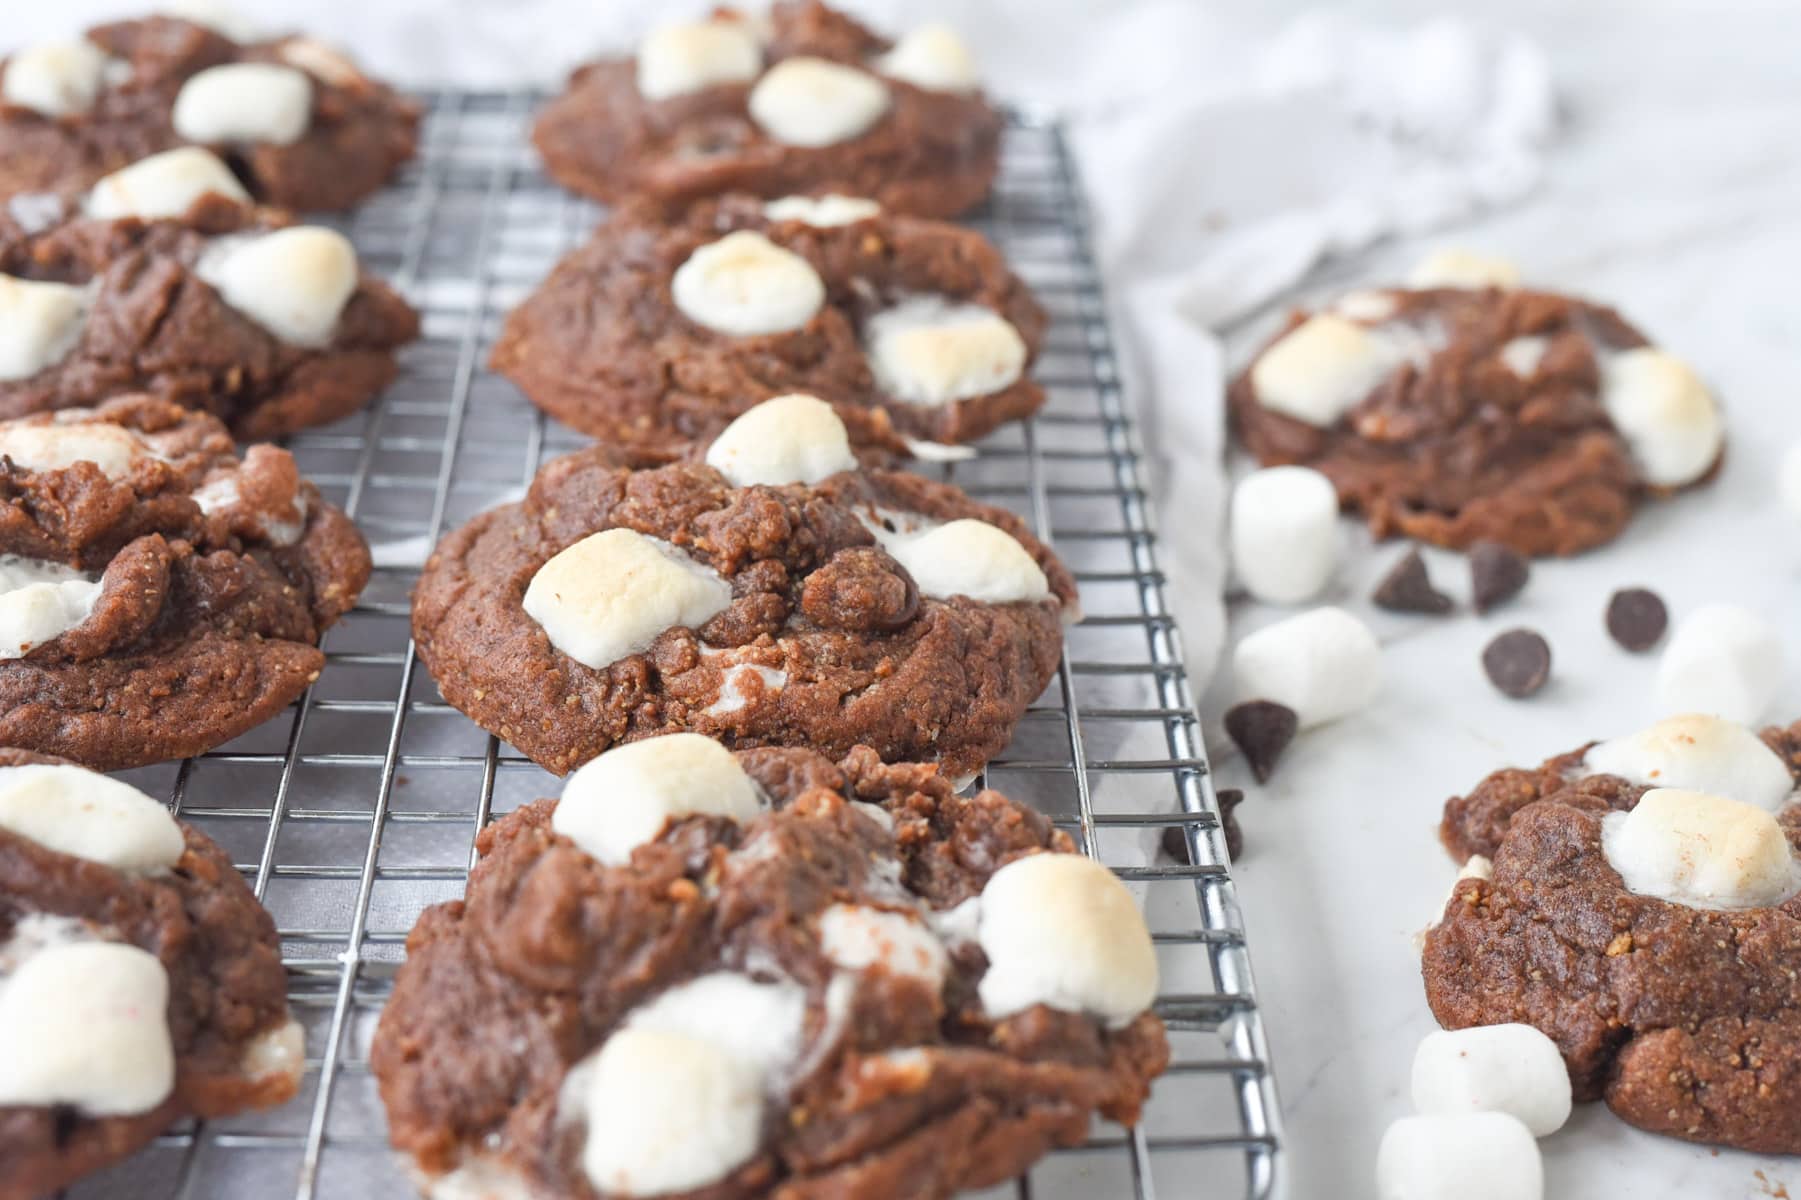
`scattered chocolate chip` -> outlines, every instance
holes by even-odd
[[[1244,800],[1244,792],[1239,789],[1223,789],[1216,792],[1216,798],[1221,814],[1221,822],[1224,838],[1230,859],[1234,861],[1240,858],[1243,850],[1243,837],[1235,815],[1235,809]]]
[[[1518,593],[1526,585],[1530,572],[1530,561],[1509,546],[1490,541],[1479,541],[1471,546],[1468,553],[1472,578],[1472,599],[1478,613],[1485,613],[1494,606]]]
[[[1502,693],[1515,698],[1522,698],[1536,693],[1548,680],[1551,663],[1551,648],[1541,635],[1529,629],[1513,629],[1500,634],[1489,643],[1482,653],[1482,662],[1488,678]]]
[[[1245,757],[1258,783],[1267,782],[1277,761],[1297,732],[1298,720],[1294,710],[1282,704],[1261,700],[1250,700],[1233,706],[1224,714],[1224,723],[1227,734]]]
[[[1645,588],[1625,588],[1612,593],[1606,613],[1606,627],[1614,640],[1629,651],[1640,652],[1654,646],[1661,638],[1669,625],[1666,605],[1657,594]]]
[[[1386,610],[1440,615],[1450,612],[1453,607],[1452,598],[1433,587],[1422,555],[1417,547],[1409,550],[1386,575],[1373,594],[1373,602]]]
[[[1161,835],[1160,842],[1163,853],[1178,864],[1188,864],[1192,861],[1186,837],[1185,827],[1178,825],[1164,827]]]

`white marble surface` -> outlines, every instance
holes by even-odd
[[[1236,869],[1287,1119],[1292,1197],[1372,1195],[1375,1146],[1386,1123],[1407,1112],[1406,1075],[1416,1041],[1431,1028],[1410,936],[1433,915],[1456,871],[1434,836],[1441,803],[1501,764],[1531,763],[1589,738],[1639,727],[1660,715],[1650,692],[1656,655],[1629,656],[1604,635],[1601,610],[1613,588],[1638,582],[1659,590],[1677,618],[1706,601],[1736,600],[1789,629],[1790,680],[1768,718],[1801,717],[1801,528],[1784,519],[1774,496],[1780,451],[1801,436],[1801,308],[1794,283],[1801,266],[1801,25],[1787,5],[1529,4],[1505,14],[1549,48],[1570,106],[1570,126],[1539,195],[1519,208],[1427,243],[1394,245],[1330,270],[1318,290],[1395,278],[1429,244],[1468,243],[1515,257],[1534,281],[1614,301],[1655,338],[1696,363],[1728,406],[1730,446],[1725,471],[1713,488],[1647,509],[1617,544],[1573,561],[1541,564],[1520,600],[1479,620],[1467,611],[1467,570],[1457,556],[1431,555],[1435,579],[1458,596],[1463,613],[1445,621],[1377,613],[1365,597],[1400,547],[1375,547],[1347,522],[1347,566],[1334,598],[1370,620],[1385,644],[1386,691],[1373,712],[1299,738],[1269,786],[1257,787],[1209,720],[1220,785],[1248,787],[1241,815],[1250,848]],[[1543,1145],[1549,1197],[1769,1197],[1801,1192],[1801,1163],[1686,1146],[1630,1130],[1600,1106],[1588,1106]],[[1488,637],[1518,623],[1540,628],[1554,646],[1553,683],[1534,700],[1509,702],[1486,684],[1476,658]],[[1276,610],[1234,604],[1235,634],[1281,614]],[[1237,332],[1235,361],[1241,361],[1255,328]]]

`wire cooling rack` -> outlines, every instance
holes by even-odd
[[[408,642],[408,597],[427,546],[481,510],[519,494],[544,459],[580,448],[584,439],[548,421],[484,365],[503,315],[595,224],[600,210],[561,191],[541,173],[525,136],[537,94],[444,92],[431,95],[419,162],[345,224],[370,269],[393,278],[424,314],[424,339],[406,352],[401,380],[369,411],[290,441],[303,471],[355,518],[377,550],[378,570],[361,603],[326,639],[327,669],[291,712],[212,754],[131,775],[228,850],[277,919],[295,1009],[307,1032],[308,1068],[298,1099],[278,1111],[176,1129],[144,1154],[76,1190],[81,1197],[183,1198],[404,1197],[412,1188],[388,1147],[367,1049],[408,933],[422,907],[461,895],[476,831],[493,818],[559,788],[555,779],[445,705]],[[1165,984],[1156,1006],[1170,1026],[1175,1057],[1136,1130],[1098,1123],[1086,1146],[1054,1154],[997,1197],[1265,1198],[1277,1192],[1281,1128],[1262,1026],[1196,716],[1156,559],[1138,444],[1124,399],[1071,158],[1055,124],[1014,117],[995,197],[973,222],[995,239],[1054,316],[1037,372],[1051,399],[1037,419],[996,433],[973,461],[938,468],[975,496],[1019,511],[1076,571],[1088,619],[1071,631],[1059,673],[985,782],[1040,808],[1143,894]],[[1157,849],[1171,828],[1188,850],[1180,861]]]

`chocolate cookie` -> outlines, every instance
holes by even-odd
[[[1055,674],[1064,620],[1076,613],[1075,585],[1063,565],[1010,514],[972,501],[956,488],[899,471],[857,470],[842,426],[823,402],[797,395],[769,402],[742,416],[705,450],[705,460],[643,467],[615,448],[598,446],[545,465],[522,502],[488,511],[442,541],[428,561],[414,597],[413,630],[420,654],[448,701],[552,771],[564,773],[616,743],[671,730],[694,729],[734,746],[805,745],[836,756],[865,743],[891,761],[936,761],[952,774],[972,772],[1007,743],[1018,720]]]
[[[1459,549],[1487,539],[1532,555],[1567,555],[1605,543],[1620,533],[1639,501],[1700,483],[1714,471],[1722,454],[1723,430],[1716,404],[1692,369],[1652,346],[1612,309],[1557,295],[1512,287],[1508,278],[1489,286],[1440,262],[1411,287],[1352,292],[1327,311],[1297,314],[1229,388],[1229,409],[1238,437],[1262,463],[1305,463],[1330,477],[1344,506],[1362,512],[1376,536],[1405,536]]]
[[[106,771],[200,753],[265,721],[299,696],[323,667],[320,635],[354,603],[371,570],[368,548],[345,514],[323,502],[286,451],[267,445],[250,446],[241,461],[220,422],[154,398],[129,396],[90,410],[70,410],[0,423],[0,743],[58,754]]]
[[[380,187],[415,151],[420,109],[369,78],[342,52],[315,39],[293,36],[243,43],[189,20],[158,16],[97,26],[81,38],[22,49],[0,63],[0,198],[86,185],[147,156],[184,145],[206,146],[228,159],[245,186],[261,202],[298,210],[344,210]]]
[[[633,58],[602,59],[575,70],[564,93],[541,111],[532,136],[550,174],[565,186],[610,203],[641,195],[677,204],[733,190],[776,198],[827,184],[874,200],[895,211],[927,216],[953,217],[985,200],[997,170],[1002,119],[983,96],[974,62],[954,32],[927,25],[891,44],[844,14],[807,0],[774,4],[765,21],[724,7],[705,22],[662,26],[649,34]]]
[[[466,899],[428,909],[416,927],[370,1052],[394,1140],[433,1194],[604,1196],[937,1198],[1010,1179],[1052,1147],[1080,1144],[1095,1112],[1131,1125],[1169,1054],[1162,1022],[1148,1010],[1158,982],[1152,942],[1129,892],[1038,814],[991,791],[966,799],[927,765],[884,766],[864,747],[837,765],[806,749],[762,749],[734,755],[691,733],[648,740],[608,753],[571,777],[560,801],[542,799],[484,829]]]
[[[833,195],[764,202],[741,194],[698,204],[678,218],[649,203],[629,205],[614,214],[508,317],[490,362],[549,414],[591,435],[674,458],[689,441],[709,439],[736,415],[770,396],[803,390],[836,405],[856,444],[904,449],[903,438],[964,443],[1038,410],[1045,393],[1024,375],[1042,343],[1046,315],[992,244],[978,234],[943,222],[891,215],[870,202]]]
[[[1535,771],[1497,772],[1470,795],[1446,805],[1446,839],[1456,852],[1493,854],[1492,872],[1476,870],[1456,885],[1440,923],[1426,934],[1423,966],[1428,998],[1439,1021],[1449,1027],[1529,1022],[1557,1041],[1579,1100],[1603,1099],[1624,1120],[1657,1133],[1765,1153],[1801,1153],[1801,921],[1801,723],[1757,734],[1714,718],[1684,717],[1553,759]]]
[[[346,416],[376,396],[396,376],[395,351],[419,334],[418,315],[387,285],[362,273],[349,240],[332,230],[294,225],[278,210],[254,208],[229,197],[231,174],[205,150],[187,149],[152,158],[102,181],[84,197],[55,202],[21,218],[18,204],[0,213],[0,394],[0,417],[92,404],[125,391],[143,391],[219,417],[244,441],[274,437]]]
[[[129,1155],[184,1117],[212,1118],[282,1103],[294,1095],[304,1066],[303,1032],[288,1013],[276,928],[223,851],[209,839],[172,819],[160,803],[125,784],[52,758],[0,748],[0,1164],[0,1200],[34,1200]]]

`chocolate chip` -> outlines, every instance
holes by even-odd
[[[1224,723],[1227,734],[1243,754],[1258,782],[1267,782],[1276,762],[1298,731],[1298,719],[1294,710],[1278,703],[1261,700],[1251,700],[1233,706],[1224,714]]]
[[[1160,841],[1163,853],[1178,864],[1190,864],[1191,857],[1184,826],[1173,825],[1163,828]]]
[[[1386,575],[1373,594],[1373,602],[1386,610],[1440,615],[1450,612],[1453,606],[1452,598],[1433,587],[1422,555],[1417,547],[1409,550]]]
[[[1515,698],[1522,698],[1536,693],[1548,680],[1551,663],[1551,648],[1541,635],[1529,629],[1513,629],[1500,634],[1489,643],[1482,653],[1482,662],[1488,678],[1502,693]]]
[[[1666,605],[1657,594],[1645,588],[1625,588],[1612,593],[1606,613],[1606,626],[1613,639],[1628,651],[1641,652],[1653,646],[1661,639],[1668,625],[1668,615]]]
[[[1221,826],[1229,856],[1235,860],[1240,856],[1243,846],[1242,835],[1233,811],[1245,796],[1241,789],[1222,789],[1215,793],[1221,815]],[[1160,840],[1162,852],[1178,864],[1189,865],[1192,861],[1184,824],[1164,827]]]
[[[1526,585],[1530,572],[1529,560],[1510,547],[1493,541],[1479,541],[1471,546],[1468,553],[1471,571],[1473,603],[1478,613],[1485,613],[1497,604],[1515,595]]]

